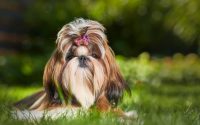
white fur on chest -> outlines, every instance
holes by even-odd
[[[83,107],[88,109],[90,107],[94,104],[95,98],[94,94],[92,93],[87,84],[88,81],[87,80],[84,75],[84,71],[79,71],[75,73],[75,77],[77,78],[72,78],[71,82],[72,81],[70,84],[69,83],[71,93],[73,94],[80,103],[82,106]]]
[[[77,59],[73,59],[65,70],[63,76],[64,86],[77,100],[81,105],[82,107],[87,109],[91,107],[94,103],[95,101],[95,97],[94,93],[90,90],[88,85],[90,85],[93,83],[90,83],[92,78],[92,74],[90,73],[88,69],[81,68],[80,69],[79,64]]]

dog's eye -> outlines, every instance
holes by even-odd
[[[92,56],[92,57],[97,58],[99,58],[97,54],[93,53]]]
[[[74,56],[70,54],[66,56],[66,60],[71,60]]]

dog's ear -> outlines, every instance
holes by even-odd
[[[46,92],[49,97],[54,97],[54,96],[56,93],[56,89],[57,85],[61,85],[61,74],[63,66],[66,63],[65,58],[66,54],[72,45],[73,44],[69,41],[71,40],[68,34],[69,27],[66,25],[64,26],[63,26],[61,30],[58,32],[56,42],[56,49],[53,53],[51,57],[47,63],[44,70],[43,79],[43,84]]]
[[[60,55],[59,51],[55,50],[52,55],[48,62],[47,63],[44,70],[43,79],[43,85],[47,94],[49,97],[53,97],[56,91],[56,84],[60,84],[60,75],[62,68],[63,64],[61,54]]]
[[[108,76],[108,82],[107,82],[105,90],[106,96],[112,105],[117,105],[118,101],[122,96],[124,90],[129,90],[129,88],[124,79],[123,76],[122,76],[118,66],[115,59],[115,55],[111,48],[108,45],[106,49],[105,63]]]

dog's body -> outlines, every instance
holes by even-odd
[[[105,28],[99,23],[95,21],[82,19],[76,19],[76,20],[67,24],[59,31],[58,36],[56,42],[57,46],[54,52],[51,57],[47,63],[44,71],[43,82],[45,89],[39,92],[16,103],[15,106],[19,109],[27,109],[39,111],[48,110],[71,105],[73,107],[81,107],[88,110],[91,106],[96,106],[98,110],[103,111],[115,111],[122,115],[126,115],[120,110],[116,110],[113,106],[116,106],[118,101],[122,95],[122,93],[127,87],[123,78],[116,63],[113,51],[108,45],[108,41],[106,36],[104,32]]]

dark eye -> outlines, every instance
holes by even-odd
[[[70,54],[66,56],[66,60],[71,60],[74,56]]]
[[[93,53],[92,56],[92,57],[97,58],[99,58],[97,54]]]

